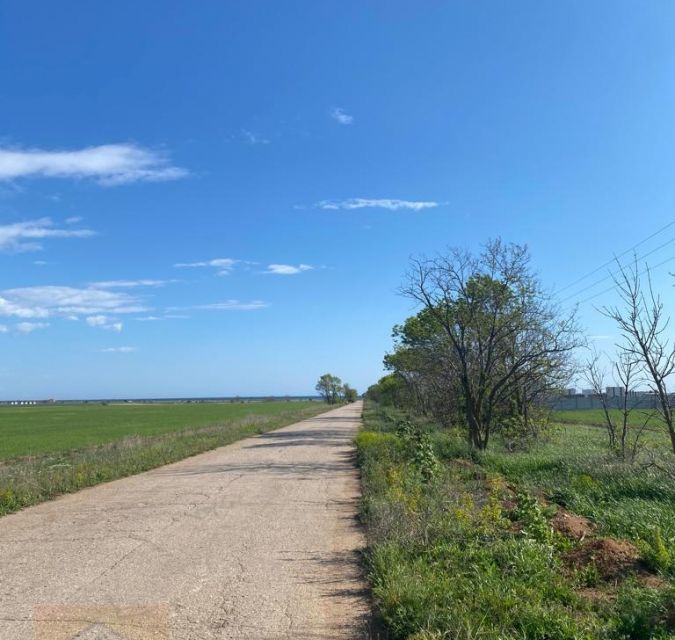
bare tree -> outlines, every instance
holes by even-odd
[[[658,414],[670,437],[673,453],[675,453],[675,431],[673,402],[667,388],[668,380],[675,370],[675,346],[671,345],[666,334],[670,318],[666,317],[661,299],[654,291],[649,269],[645,269],[647,286],[643,288],[637,258],[630,267],[625,267],[617,261],[619,270],[612,276],[621,300],[620,305],[602,308],[603,314],[616,322],[625,341],[622,350],[630,360],[638,362],[647,384],[658,400]]]
[[[607,398],[605,392],[605,382],[606,372],[601,363],[601,355],[593,350],[592,354],[586,362],[584,372],[584,376],[596,396],[600,398],[604,415],[609,447],[614,450],[616,446],[616,434],[617,426],[611,415],[608,405]]]
[[[621,390],[617,408],[618,419],[612,414],[605,386],[606,371],[601,364],[601,355],[594,350],[586,363],[585,372],[585,378],[601,401],[608,438],[609,448],[618,452],[622,460],[634,461],[638,455],[641,439],[649,421],[654,416],[653,412],[641,411],[642,421],[638,427],[633,427],[633,418],[636,411],[637,397],[634,393],[640,378],[639,362],[620,346],[619,356],[612,364],[615,386]]]

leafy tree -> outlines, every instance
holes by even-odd
[[[350,403],[355,402],[358,397],[358,393],[356,389],[352,387],[347,383],[344,383],[342,390],[342,396],[345,402]]]
[[[370,386],[365,394],[367,398],[382,405],[391,406],[391,405],[398,406],[405,404],[404,399],[406,396],[406,388],[402,378],[397,374],[390,374],[383,377],[375,384]]]
[[[320,377],[315,387],[316,391],[322,396],[327,403],[332,404],[336,403],[343,387],[342,382],[340,378],[329,373],[325,373]]]
[[[526,246],[490,241],[479,256],[457,249],[437,258],[414,260],[401,293],[420,304],[423,310],[395,334],[397,345],[395,353],[385,362],[408,380],[416,377],[427,398],[447,405],[447,410],[462,415],[470,445],[478,449],[486,449],[494,426],[516,419],[526,430],[532,427],[531,408],[553,390],[562,387],[570,377],[573,370],[572,352],[583,343],[573,313],[564,316],[543,289],[529,267],[529,256]]]

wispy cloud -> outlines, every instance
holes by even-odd
[[[279,275],[293,275],[314,269],[313,265],[301,264],[297,265],[279,264],[269,264],[265,273]]]
[[[21,322],[16,325],[16,330],[21,333],[28,334],[34,331],[42,329],[49,327],[49,323],[41,322]]]
[[[9,332],[9,327],[6,325],[4,325],[0,324],[0,334],[5,334]]]
[[[221,302],[208,304],[195,305],[180,307],[170,307],[168,311],[196,310],[211,311],[246,311],[262,309],[269,306],[267,303],[257,300],[245,302],[232,299]]]
[[[86,323],[90,326],[104,329],[120,333],[123,329],[123,323],[104,315],[96,315],[86,317]]]
[[[198,268],[211,267],[218,270],[218,275],[229,275],[235,266],[242,261],[229,258],[217,258],[211,260],[188,263],[178,263],[174,264],[174,268]]]
[[[92,179],[102,185],[111,186],[143,181],[147,182],[172,180],[184,177],[188,174],[187,170],[171,164],[166,154],[152,150],[133,144],[109,144],[73,150],[47,150],[35,148],[0,148],[0,180],[8,181],[26,177],[38,177],[84,179]]]
[[[350,115],[345,112],[342,108],[337,107],[333,107],[329,112],[331,117],[335,120],[342,125],[350,125],[354,122],[354,118]]]
[[[53,238],[84,238],[94,236],[95,232],[89,229],[69,229],[60,228],[48,217],[34,220],[3,225],[0,225],[0,251],[24,252],[41,250],[43,246],[41,240]]]
[[[121,346],[119,347],[110,347],[101,349],[101,352],[106,353],[129,353],[137,351],[137,347],[127,346]]]
[[[245,142],[250,145],[266,145],[270,144],[270,140],[258,134],[246,129],[242,129],[242,136]]]
[[[90,288],[77,288],[61,286],[40,286],[36,287],[17,288],[0,291],[0,316],[10,316],[28,319],[42,319],[55,316],[62,317],[85,315],[142,313],[149,311],[138,298],[125,292],[112,291]]]
[[[381,199],[355,198],[352,198],[340,201],[325,200],[318,202],[316,206],[322,209],[331,210],[349,210],[367,208],[381,208],[394,211],[404,209],[418,211],[425,209],[439,207],[441,203],[434,201],[415,201],[385,198]]]
[[[102,281],[90,283],[91,287],[99,289],[114,289],[119,288],[126,289],[131,288],[150,287],[154,288],[163,286],[174,281],[170,280],[137,279],[139,280],[120,280]]]

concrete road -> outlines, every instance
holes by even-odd
[[[0,640],[91,640],[282,639],[309,640],[365,638],[369,605],[357,555],[364,543],[355,519],[359,489],[351,442],[360,421],[361,403],[355,403],[293,425],[145,473],[85,490],[0,519]]]

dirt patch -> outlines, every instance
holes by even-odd
[[[641,567],[639,560],[639,553],[635,546],[625,541],[621,541],[608,538],[601,538],[584,542],[565,556],[566,562],[575,569],[582,569],[589,566],[595,566],[600,577],[605,580],[617,579],[629,573],[639,571]]]
[[[614,602],[616,599],[616,593],[610,592],[596,588],[587,588],[579,589],[578,594],[582,597],[594,603],[601,604],[606,604]]]
[[[564,536],[572,540],[581,541],[593,535],[595,528],[594,524],[587,518],[569,512],[560,508],[551,520],[551,524],[553,528]]]
[[[640,584],[648,588],[655,589],[663,589],[668,588],[669,584],[666,580],[661,577],[657,575],[646,573],[644,573],[638,576],[638,580]],[[675,607],[673,610],[673,615],[675,616]]]

